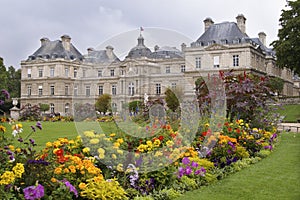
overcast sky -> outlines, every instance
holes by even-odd
[[[246,33],[251,37],[258,37],[257,34],[262,31],[267,34],[267,45],[276,39],[279,26],[279,19],[281,14],[281,10],[285,8],[286,0],[84,0],[0,0],[0,6],[1,10],[0,15],[0,57],[4,57],[4,63],[7,67],[12,65],[16,68],[20,68],[20,62],[27,59],[29,55],[33,54],[40,46],[40,39],[45,36],[51,40],[58,40],[62,35],[67,34],[72,38],[71,42],[82,54],[86,54],[87,47],[102,48],[104,43],[114,43],[111,38],[126,34],[136,38],[129,42],[133,46],[127,47],[128,50],[136,44],[136,39],[139,34],[139,27],[144,27],[143,35],[147,46],[147,34],[151,31],[160,29],[175,32],[185,37],[191,39],[188,42],[197,40],[204,30],[203,21],[206,17],[212,18],[215,23],[220,23],[226,21],[236,22],[235,18],[238,14],[242,14],[247,18],[246,23]],[[118,54],[118,44],[113,45]],[[177,43],[180,47],[181,40]],[[150,34],[148,34],[148,42],[150,38]],[[163,46],[169,44],[157,44]]]

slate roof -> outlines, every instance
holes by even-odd
[[[95,63],[105,63],[120,62],[120,60],[113,52],[112,55],[114,57],[110,58],[107,54],[107,50],[93,50],[89,52],[87,56],[86,54],[84,57],[84,62]]]
[[[151,53],[152,53],[150,49],[144,45],[144,39],[141,34],[138,38],[138,42],[137,46],[136,46],[131,49],[126,57],[127,58],[135,58],[146,57],[150,58],[151,57]]]
[[[269,48],[268,48],[265,46],[263,44],[259,39],[260,38],[251,38],[252,41],[259,45],[259,48],[263,51],[268,55],[275,56],[275,51]]]
[[[222,22],[224,23],[213,24],[197,39],[198,40],[190,45],[195,46],[206,46],[210,44],[216,43],[221,44],[227,44],[242,43],[248,41],[249,41],[250,38],[245,34],[241,31],[235,22]]]
[[[59,58],[63,58],[69,60],[76,60],[74,59],[82,60],[83,58],[82,54],[71,44],[70,45],[70,49],[69,51],[64,48],[62,42],[61,40],[51,41],[46,38],[43,39],[46,40],[45,44],[40,47],[40,48],[31,55],[28,57],[27,61],[34,60],[38,58],[52,59]]]
[[[183,58],[183,56],[184,56],[182,52],[174,47],[164,46],[160,48],[151,54],[151,58],[158,59],[162,59],[179,58]]]

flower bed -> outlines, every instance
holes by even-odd
[[[186,191],[193,190],[223,178],[229,174],[236,172],[265,157],[272,151],[277,137],[277,129],[266,130],[252,127],[241,119],[225,122],[221,132],[212,132],[208,123],[203,123],[199,128],[192,142],[188,143],[181,127],[155,123],[150,127],[144,127],[152,136],[136,139],[121,132],[115,133],[99,133],[89,130],[84,131],[81,135],[73,139],[60,138],[55,141],[49,141],[41,152],[35,152],[35,141],[30,138],[31,133],[24,137],[21,124],[16,124],[12,126],[14,137],[19,142],[14,144],[5,136],[6,128],[0,124],[1,137],[0,156],[1,161],[0,174],[0,196],[6,199],[119,199],[173,199],[181,195]],[[38,123],[31,127],[33,132],[43,127]]]

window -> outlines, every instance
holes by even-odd
[[[74,96],[77,96],[78,94],[78,86],[76,84],[74,87]]]
[[[233,66],[239,66],[239,55],[233,55]]]
[[[50,112],[53,113],[55,112],[55,107],[53,103],[50,103]]]
[[[102,77],[102,70],[98,70],[98,77]]]
[[[86,96],[90,96],[90,86],[86,86]]]
[[[115,113],[117,110],[117,104],[116,103],[112,103],[112,109]]]
[[[110,75],[113,76],[114,76],[114,69],[111,69],[110,71]]]
[[[117,94],[117,90],[116,85],[112,85],[112,95],[116,95]]]
[[[66,85],[65,88],[65,96],[68,96],[69,94],[69,86]]]
[[[176,89],[176,83],[174,81],[171,85],[171,87],[173,90]]]
[[[27,95],[30,96],[31,96],[31,85],[28,85],[27,88]]]
[[[78,77],[77,76],[77,68],[74,68],[74,78]]]
[[[65,68],[65,76],[68,77],[69,77],[69,68]]]
[[[181,72],[185,72],[186,68],[185,70],[185,65],[181,65]]]
[[[196,64],[196,68],[199,68],[197,69],[201,68],[201,58],[200,57],[196,57],[195,60]]]
[[[132,83],[129,83],[129,88],[128,86],[129,91],[129,95],[132,96],[134,96],[134,83],[130,82]]]
[[[98,95],[103,95],[103,85],[99,85],[98,88]]]
[[[65,114],[68,113],[69,113],[69,107],[70,107],[69,103],[66,103],[65,106]]]
[[[43,69],[40,68],[38,71],[39,77],[43,77]]]
[[[41,96],[43,95],[43,88],[41,84],[39,87],[38,85],[38,95]]]
[[[50,88],[50,95],[54,95],[54,89],[55,89],[54,85],[51,85]]]
[[[157,83],[159,84],[156,84],[156,94],[159,95],[161,94],[161,84]]]
[[[31,78],[31,68],[28,68],[27,71],[27,77],[30,78]]]
[[[214,58],[214,68],[219,68],[219,56],[214,56],[213,60]]]
[[[83,77],[86,77],[86,69],[83,69]]]
[[[50,77],[54,77],[54,67],[51,67],[50,70]]]
[[[170,66],[167,66],[166,69],[166,73],[170,73]]]

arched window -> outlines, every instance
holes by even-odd
[[[50,103],[50,112],[53,113],[54,113],[55,107],[53,103]]]
[[[134,84],[135,83],[131,82],[129,84],[128,90],[129,88],[129,94],[130,96],[134,96]]]

